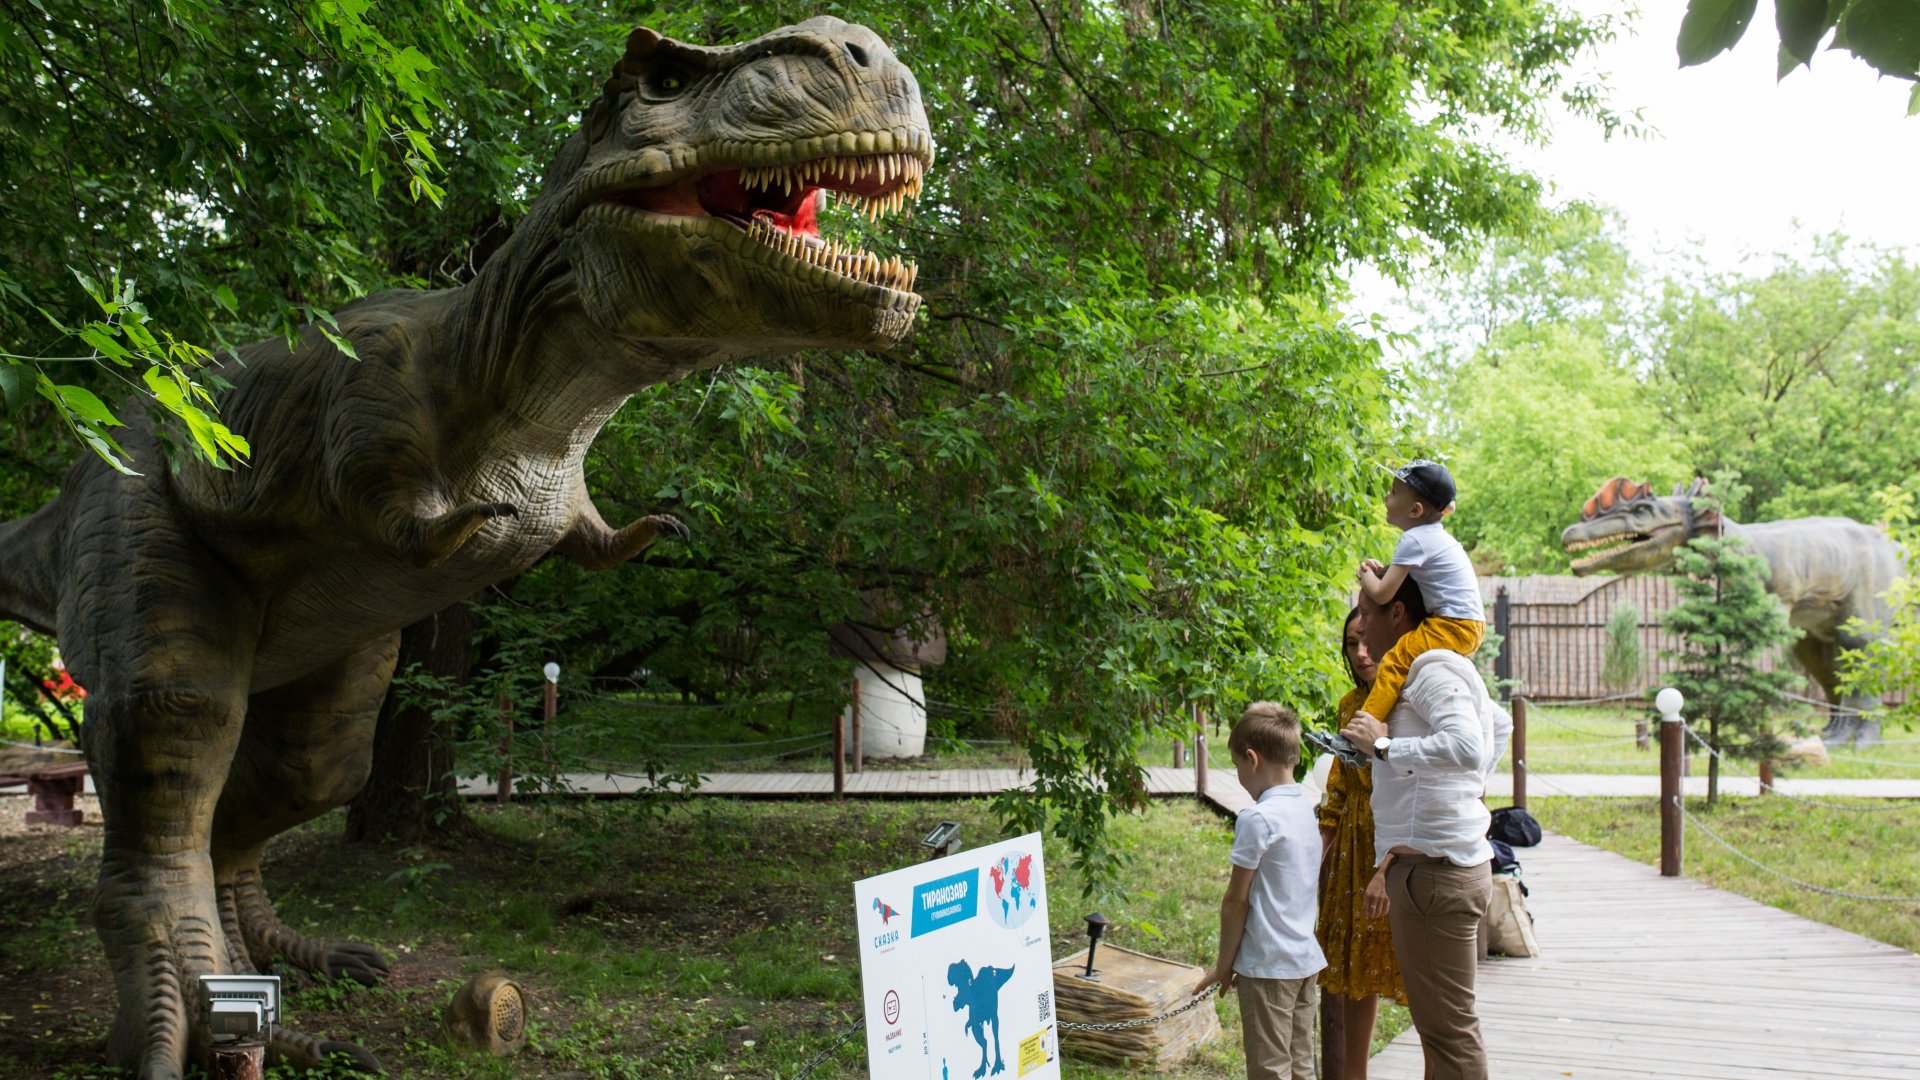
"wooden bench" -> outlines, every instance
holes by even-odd
[[[0,783],[24,782],[35,801],[34,809],[28,811],[25,818],[27,824],[49,824],[77,826],[84,821],[84,812],[74,806],[75,797],[82,792],[89,769],[85,762],[76,761],[67,764],[21,769],[0,775]]]

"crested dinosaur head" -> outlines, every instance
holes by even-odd
[[[1654,496],[1648,483],[1635,484],[1620,476],[1606,481],[1584,505],[1580,521],[1563,530],[1561,541],[1568,553],[1588,552],[1572,562],[1572,572],[1578,576],[1607,571],[1626,573],[1663,570],[1671,565],[1676,550],[1688,540],[1718,522],[1718,510],[1711,505],[1694,501],[1708,493],[1704,478],[1676,486],[1673,496]]]
[[[738,351],[760,353],[818,346],[885,347],[905,336],[919,304],[913,263],[875,255],[834,234],[854,215],[877,219],[917,196],[934,151],[916,80],[882,40],[866,28],[822,16],[731,47],[697,47],[636,28],[609,81],[556,161],[530,218],[542,218],[558,236],[558,254],[588,319],[619,338],[719,341]]]

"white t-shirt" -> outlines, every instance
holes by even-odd
[[[1230,860],[1234,866],[1254,870],[1245,932],[1232,968],[1236,974],[1253,978],[1298,979],[1314,975],[1327,965],[1315,935],[1318,873],[1322,849],[1315,808],[1299,784],[1279,784],[1262,791],[1255,805],[1239,813]]]
[[[1476,574],[1464,547],[1436,521],[1404,530],[1395,549],[1391,564],[1406,566],[1420,589],[1430,615],[1484,622],[1485,616]]]

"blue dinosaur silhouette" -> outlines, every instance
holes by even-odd
[[[949,966],[947,981],[956,990],[953,1011],[967,1010],[966,1029],[980,1046],[982,1057],[980,1065],[972,1074],[975,1080],[987,1075],[989,1070],[986,1029],[990,1025],[993,1031],[992,1073],[998,1075],[1006,1069],[1000,1048],[999,992],[1014,972],[1013,968],[982,967],[976,974],[965,960],[959,960]]]

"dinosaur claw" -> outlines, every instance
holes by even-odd
[[[330,979],[351,981],[369,987],[379,985],[391,970],[389,961],[379,952],[370,946],[353,942],[330,942],[326,947],[321,960],[321,971]]]
[[[519,512],[516,504],[495,501],[465,503],[423,523],[414,552],[414,562],[423,567],[433,566],[454,554],[490,521],[503,517],[517,517]]]
[[[654,524],[659,530],[671,532],[684,541],[691,538],[690,529],[680,519],[673,515],[665,513],[650,515],[642,520]]]

